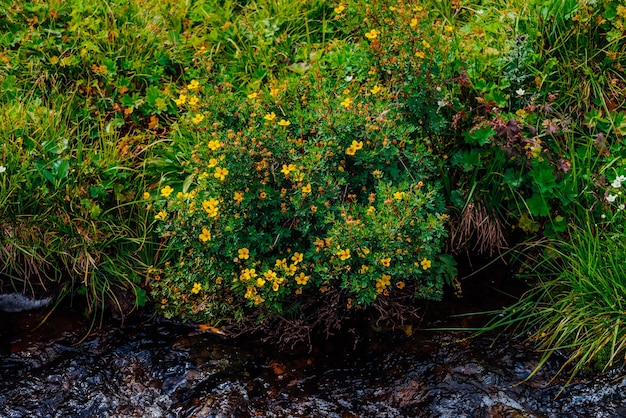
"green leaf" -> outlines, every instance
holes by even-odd
[[[188,190],[191,184],[194,179],[195,175],[193,174],[189,174],[191,175],[187,176],[183,183],[183,187],[182,189],[183,193],[186,193]]]
[[[506,184],[508,184],[511,189],[518,189],[522,184],[522,174],[520,174],[516,173],[513,169],[509,168],[505,170],[504,176],[504,180]]]
[[[485,145],[491,142],[491,138],[497,133],[490,127],[484,127],[473,131],[465,136],[466,143],[474,145],[481,145],[479,146]]]
[[[537,216],[546,216],[550,213],[551,207],[545,198],[541,193],[535,193],[532,197],[526,200],[526,203],[531,214]]]
[[[144,306],[147,300],[147,296],[145,291],[142,289],[138,287],[135,288],[136,298],[136,302],[139,307]]]
[[[485,95],[485,100],[495,102],[498,107],[503,108],[507,106],[508,102],[508,96],[503,92],[499,90],[493,90],[486,94]]]
[[[542,161],[534,160],[532,169],[529,174],[532,179],[534,183],[538,188],[541,193],[545,193],[550,192],[557,186],[556,179],[554,173],[553,167],[546,161]]]

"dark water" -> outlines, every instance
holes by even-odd
[[[315,347],[313,351],[284,351],[242,340],[236,341],[213,334],[193,335],[192,328],[172,322],[146,317],[134,317],[123,323],[112,320],[100,330],[85,337],[88,325],[78,314],[66,309],[59,309],[42,328],[35,329],[42,313],[0,314],[0,417],[370,417],[626,417],[626,380],[616,372],[579,378],[563,389],[564,379],[549,380],[559,364],[552,364],[525,382],[539,358],[529,347],[512,339],[502,338],[493,347],[491,335],[468,339],[469,332],[415,331],[410,336],[401,331],[368,331],[356,347],[347,338],[337,337]],[[427,325],[449,324],[439,320]]]

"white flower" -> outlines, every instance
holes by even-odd
[[[606,200],[611,203],[615,201],[617,197],[617,195],[608,194],[606,197]]]
[[[616,188],[620,188],[621,184],[621,182],[617,177],[611,184],[612,187],[618,189]]]
[[[349,75],[345,77],[345,79],[347,82],[351,82],[353,80],[353,76],[351,75]]]
[[[5,172],[6,171],[6,167],[4,166],[0,166],[0,174]]]
[[[618,206],[618,210],[624,210],[626,207],[626,205],[625,204],[621,204]]]
[[[618,176],[617,176],[615,180],[617,180],[621,182],[622,183],[626,182],[626,176],[622,175]]]
[[[521,88],[520,87],[517,91],[516,89],[516,94],[520,96],[523,96],[525,94],[525,90]]]

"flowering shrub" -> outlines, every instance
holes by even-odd
[[[248,308],[271,313],[297,312],[301,306],[327,292],[341,291],[346,308],[367,305],[382,297],[394,297],[395,292],[410,292],[424,299],[440,299],[444,280],[453,276],[453,263],[443,255],[445,214],[437,184],[433,179],[434,168],[427,147],[415,134],[415,129],[403,122],[399,109],[373,80],[327,82],[317,66],[304,75],[251,92],[235,101],[227,85],[212,86],[190,81],[178,97],[184,115],[178,127],[176,143],[195,144],[182,163],[185,179],[166,178],[152,204],[159,231],[179,257],[165,268],[161,279],[152,281],[153,292],[165,314],[214,323],[221,320],[243,318]],[[189,95],[202,98],[189,106]]]

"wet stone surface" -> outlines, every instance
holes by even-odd
[[[43,327],[34,329],[39,320],[38,313],[2,314],[0,332],[0,417],[411,417],[626,417],[626,379],[616,373],[580,378],[573,382],[555,399],[565,379],[549,380],[558,364],[550,365],[528,381],[524,381],[536,364],[538,356],[521,343],[501,340],[494,346],[488,336],[468,340],[466,332],[418,331],[409,337],[401,332],[373,332],[355,348],[340,338],[333,339],[310,352],[286,352],[244,341],[233,341],[215,334],[194,335],[191,328],[172,322],[146,318],[135,318],[123,324],[113,322],[85,338],[86,326],[80,318],[61,310]]]

